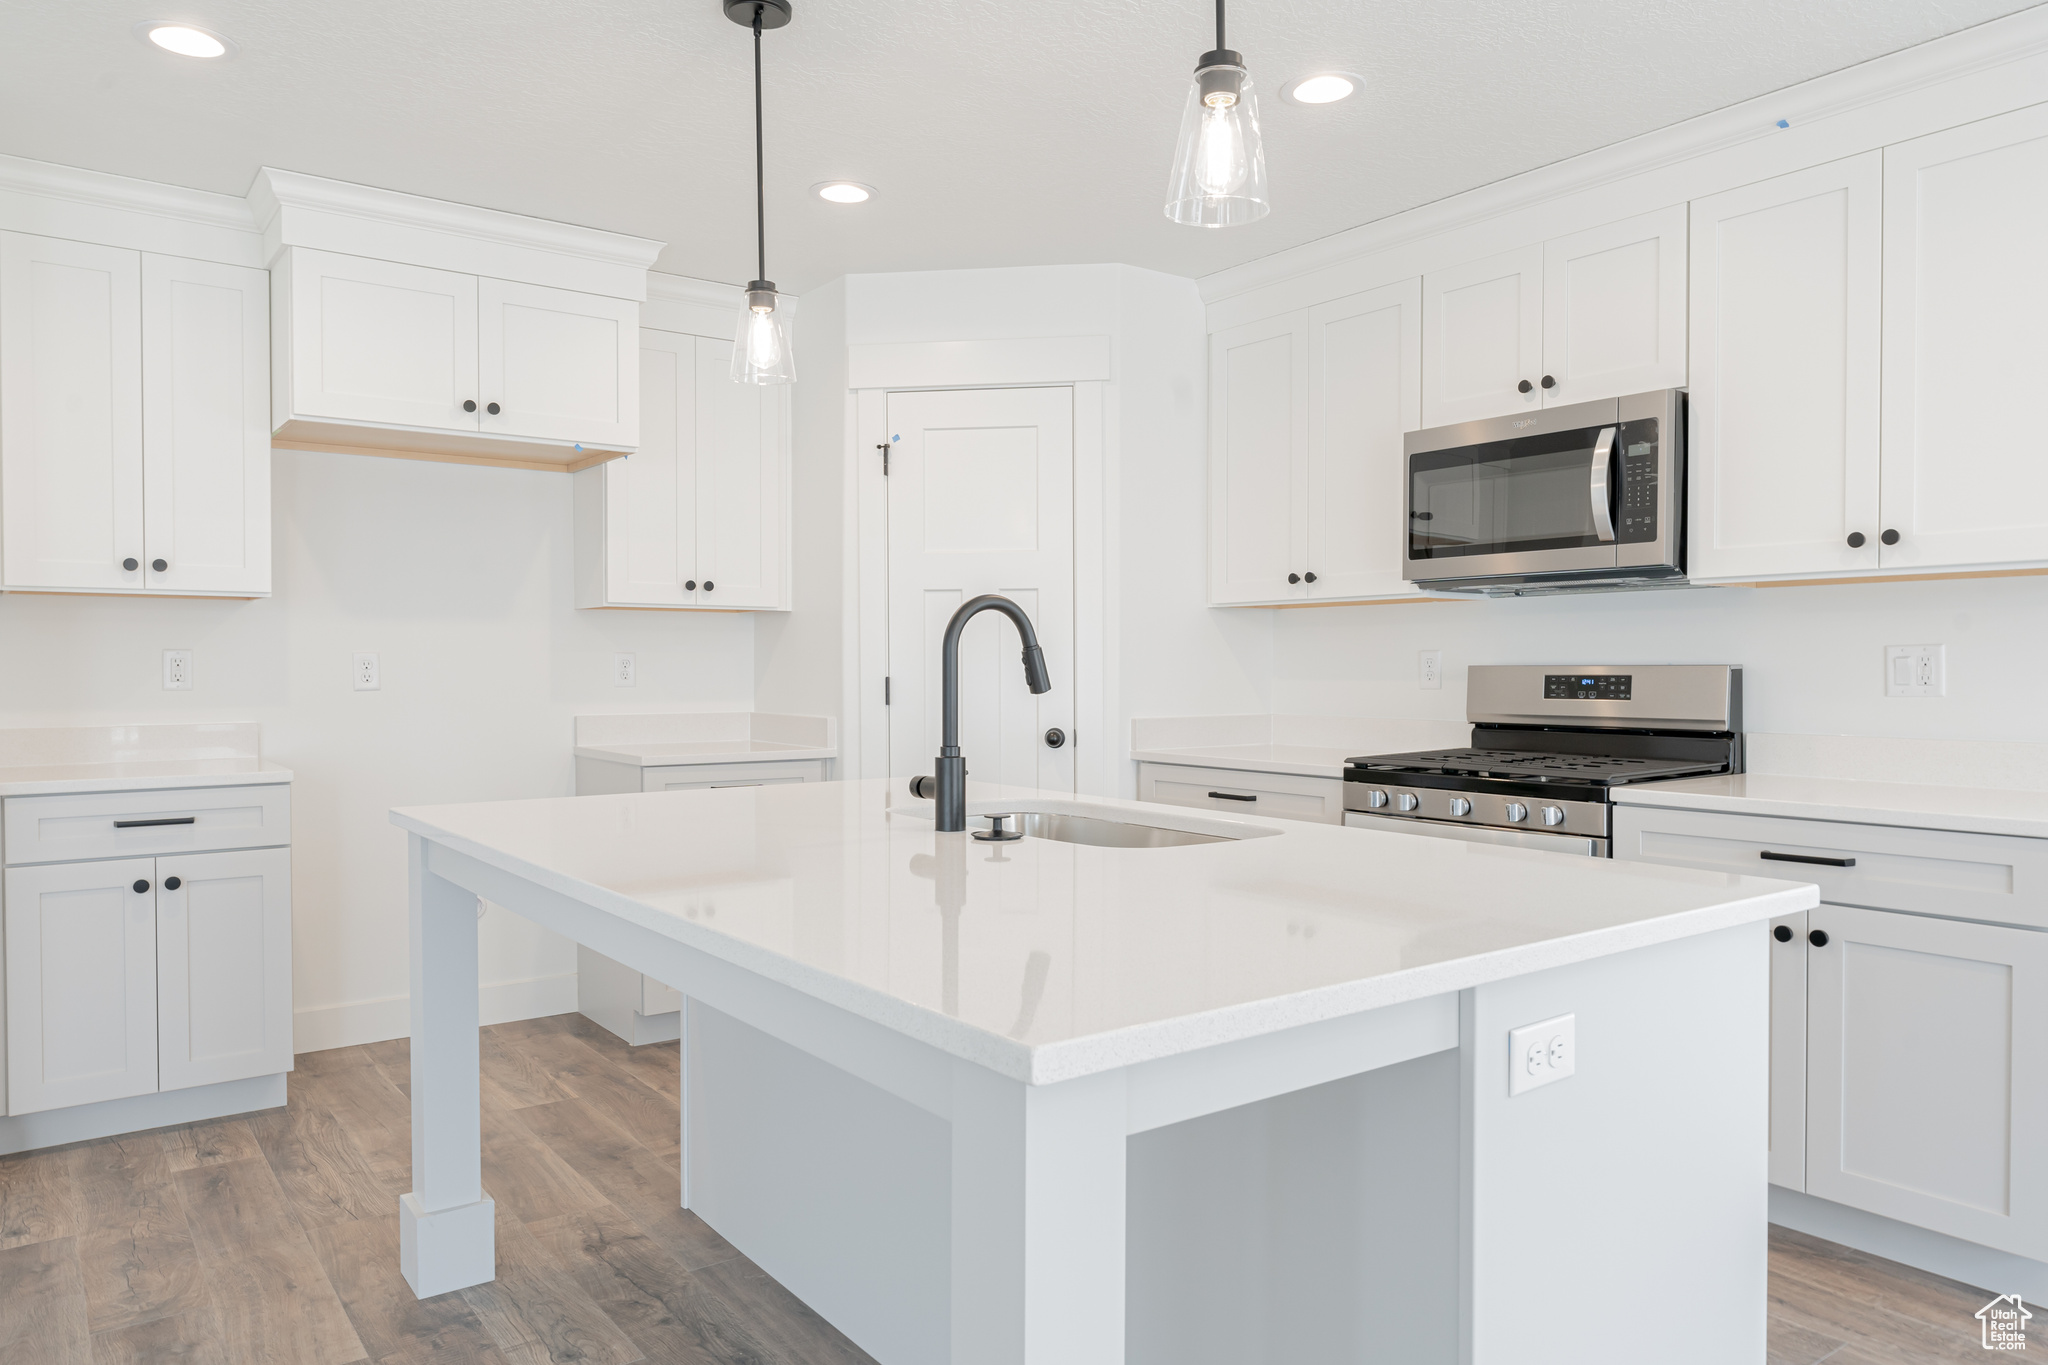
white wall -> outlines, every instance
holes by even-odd
[[[570,479],[558,474],[282,450],[274,453],[274,596],[255,601],[0,594],[0,727],[222,720],[261,722],[265,756],[294,770],[294,962],[299,1051],[402,1035],[408,1030],[405,838],[386,818],[391,806],[570,794],[571,716],[600,711],[751,709],[754,618],[750,615],[575,610],[572,605]],[[495,909],[481,929],[486,1018],[524,1017],[574,1008],[572,945]],[[161,691],[161,651],[169,647],[194,651],[194,689]],[[357,650],[381,654],[382,691],[353,692],[348,657]],[[638,686],[612,688],[608,668],[615,650],[637,654]]]

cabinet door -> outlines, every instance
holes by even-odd
[[[491,434],[629,448],[638,445],[638,304],[629,301],[528,284],[485,278],[477,284],[478,430]]]
[[[141,589],[143,577],[140,254],[132,251],[13,233],[0,233],[0,580],[10,589]]]
[[[1770,1057],[1768,1178],[1771,1183],[1797,1190],[1805,1188],[1807,1085],[1807,994],[1808,912],[1800,912],[1771,921],[1769,1053]]]
[[[1308,424],[1308,314],[1303,310],[1210,336],[1209,601],[1217,605],[1305,598],[1308,585],[1286,581],[1305,570]]]
[[[691,604],[697,595],[684,586],[695,579],[697,551],[696,398],[696,337],[644,329],[640,334],[640,427],[638,448],[629,457],[576,476],[602,480],[605,601],[580,604],[671,607]]]
[[[189,593],[262,594],[271,587],[268,275],[267,271],[150,254],[142,258],[142,321],[144,573],[149,587]]]
[[[2048,371],[2048,251],[2048,107],[2037,106],[1886,148],[1884,166],[1883,526],[1900,537],[1881,552],[1885,567],[1944,567],[2048,561],[2048,433],[2040,419],[2041,376]]]
[[[1543,370],[1552,387],[1542,390],[1545,407],[1685,386],[1687,378],[1687,205],[1680,205],[1550,241],[1544,245]]]
[[[1809,1124],[1806,1189],[1809,1193],[2018,1255],[2048,1260],[2048,1137],[2048,933],[1824,904],[1809,914],[1810,928],[1829,937],[1809,951]]]
[[[330,418],[362,423],[462,431],[478,431],[477,277],[465,274],[297,248],[289,254],[291,375],[289,411],[272,414],[278,424],[294,417]],[[477,403],[477,410],[464,412],[464,402]]]
[[[157,1025],[162,1089],[167,1090],[288,1071],[293,1065],[291,991],[289,849],[173,855],[156,859]]]
[[[1539,244],[1423,277],[1424,341],[1422,426],[1433,427],[1538,408],[1542,402],[1544,248]]]
[[[11,868],[5,874],[6,1025],[8,1112],[14,1115],[152,1092],[157,1089],[155,865],[149,858]]]
[[[1872,152],[1726,192],[1692,204],[1689,495],[1689,574],[1696,579],[1808,574],[1877,568],[1881,277],[1880,153]]]
[[[786,492],[786,387],[736,383],[729,376],[732,342],[706,338],[696,338],[696,544],[697,605],[716,608],[762,608],[782,605]]]
[[[1309,393],[1305,564],[1316,576],[1306,595],[1323,599],[1411,596],[1416,590],[1402,578],[1402,538],[1405,533],[1404,433],[1421,425],[1421,281],[1414,279],[1312,308],[1308,316]]]

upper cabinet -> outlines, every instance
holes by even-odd
[[[735,383],[729,376],[732,341],[645,328],[639,332],[638,378],[640,446],[630,457],[583,470],[575,476],[578,607],[777,609],[788,607],[787,570],[789,444],[787,387]]]
[[[1424,275],[1423,288],[1422,426],[1435,427],[1521,411],[1686,385],[1686,208],[1680,205]]]
[[[1415,595],[1401,576],[1402,434],[1421,425],[1421,282],[1413,279],[1211,336],[1210,601],[1243,604],[1379,599]]]
[[[17,233],[0,233],[0,586],[8,590],[254,596],[270,592],[270,534],[267,274],[260,270]]]

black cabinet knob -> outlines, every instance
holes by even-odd
[[[1061,728],[1054,727],[1047,730],[1044,735],[1044,740],[1048,748],[1057,749],[1063,747],[1067,739],[1065,732]]]
[[[499,414],[501,410],[500,405],[496,402],[492,402],[486,405],[486,412],[491,415],[495,415]]]
[[[182,884],[181,878],[174,875],[165,878],[163,882],[164,889],[174,891],[180,888]]]
[[[1533,387],[1530,381],[1524,379],[1517,384],[1517,391],[1524,394],[1531,392]]]
[[[132,885],[132,890],[138,894],[146,893],[149,889],[149,882],[146,880],[138,879]]]
[[[1900,539],[1900,533],[1893,529],[1887,529],[1880,535],[1881,542],[1887,546],[1897,545]]]
[[[686,591],[695,591],[697,588],[697,581],[688,579],[684,585]]]
[[[465,400],[462,406],[464,411],[472,413],[476,411],[477,407],[475,400]]]
[[[1545,374],[1541,380],[1541,387],[1546,390],[1550,390],[1556,386],[1556,381],[1553,376]]]
[[[1823,930],[1815,930],[1809,932],[1808,937],[1810,944],[1815,947],[1825,947],[1829,941],[1829,935]]]
[[[1294,573],[1290,573],[1287,580],[1290,585],[1298,584],[1302,581],[1300,575]]]
[[[1794,932],[1788,925],[1779,925],[1774,927],[1772,933],[1775,940],[1781,943],[1790,942],[1794,936]]]
[[[712,580],[707,579],[703,583],[702,587],[705,592],[709,592],[713,590],[715,586]]]
[[[1849,547],[1854,548],[1860,548],[1866,544],[1866,537],[1861,531],[1849,533],[1846,539]]]
[[[166,571],[168,566],[166,560],[158,558],[151,561],[151,568],[156,572],[160,573]]]
[[[138,561],[132,557],[122,560],[122,568],[126,571],[135,571],[139,566]]]
[[[1304,581],[1311,584],[1317,581],[1317,575],[1311,571],[1304,574]]]

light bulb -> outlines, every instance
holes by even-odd
[[[1258,111],[1250,78],[1234,52],[1219,50],[1206,55],[1191,84],[1169,181],[1165,212],[1172,221],[1194,226],[1222,227],[1254,222],[1269,211]]]
[[[745,344],[748,364],[754,369],[764,371],[774,369],[780,360],[781,352],[780,342],[772,313],[757,309],[749,311],[745,324]]]
[[[777,308],[777,296],[771,282],[754,281],[746,295],[746,309],[740,315],[738,334],[733,348],[730,374],[734,382],[760,384],[792,383],[795,378],[792,348],[786,326],[786,314]]]
[[[1204,112],[1196,161],[1196,180],[1206,195],[1227,196],[1235,193],[1243,187],[1248,171],[1244,142],[1233,116],[1235,102],[1234,98],[1228,103],[1211,104]]]

